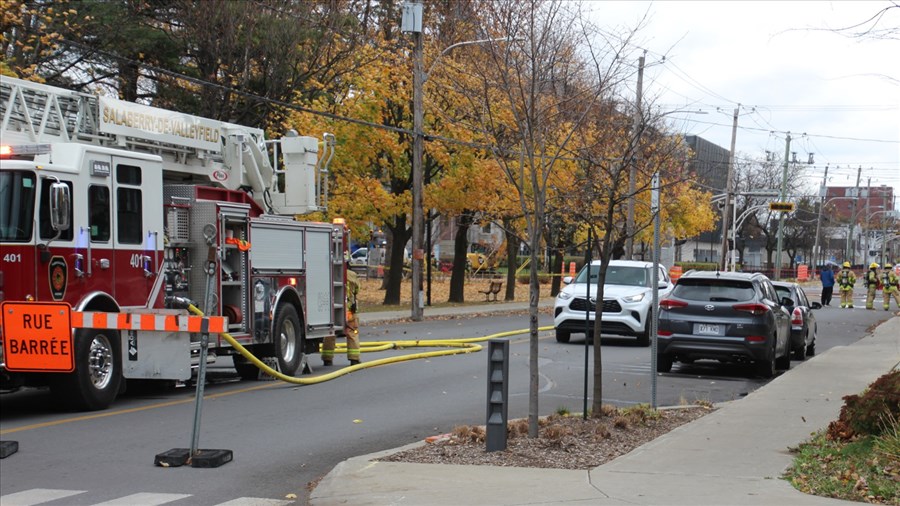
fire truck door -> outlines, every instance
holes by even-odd
[[[159,297],[162,285],[161,271],[163,240],[163,215],[161,166],[158,161],[135,158],[118,157],[114,156],[112,160],[112,172],[113,250],[113,283],[114,295],[121,306],[138,307],[151,307]]]
[[[59,202],[63,206],[67,206],[70,219],[69,227],[64,230],[54,230],[51,224],[51,187],[57,180],[57,178],[40,178],[40,184],[36,257],[35,263],[37,267],[37,300],[72,301],[73,293],[69,291],[73,274],[72,257],[74,250],[74,236],[71,218],[73,214],[73,183],[71,179],[60,177],[58,181],[68,186],[70,198],[68,202]]]
[[[101,291],[112,294],[114,290],[109,283],[114,279],[113,266],[113,246],[111,168],[112,156],[86,151],[84,166],[81,173],[87,184],[79,185],[74,198],[73,230],[76,246],[71,276],[73,289],[79,292],[78,297],[94,291]]]

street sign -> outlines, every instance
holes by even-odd
[[[790,202],[769,202],[769,208],[771,211],[788,212],[792,212],[794,209],[794,204]]]
[[[66,303],[22,302],[4,302],[0,305],[1,319],[3,330],[3,350],[7,370],[19,372],[74,372],[74,354],[71,321],[71,307]]]

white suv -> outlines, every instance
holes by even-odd
[[[645,346],[650,344],[649,330],[650,308],[652,301],[652,289],[651,280],[653,263],[642,261],[612,260],[608,267],[604,288],[604,298],[602,306],[602,335],[613,335],[636,336],[640,345]],[[575,278],[567,277],[562,279],[566,285],[555,298],[554,323],[557,342],[567,343],[572,333],[585,333],[586,314],[592,333],[596,306],[596,286],[600,268],[600,260],[591,263],[591,277],[589,291],[586,285],[587,269],[583,268]],[[660,264],[658,276],[660,300],[670,292],[673,286],[666,269]]]

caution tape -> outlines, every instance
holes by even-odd
[[[207,333],[221,333],[227,331],[227,318],[219,316],[211,316],[207,317],[184,315],[167,315],[131,313],[83,312],[73,311],[71,314],[72,328],[155,331],[180,332],[198,333],[203,331],[203,320],[208,321]]]

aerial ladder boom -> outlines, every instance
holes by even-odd
[[[278,140],[266,140],[263,130],[91,94],[72,91],[0,75],[0,135],[4,144],[79,142],[161,155],[167,176],[202,184],[209,184],[232,190],[246,190],[262,208],[273,214],[294,215],[323,210],[327,204],[327,179],[328,163],[333,155],[334,136],[324,133],[322,157],[319,156],[319,142],[315,137],[301,136],[292,131]]]

